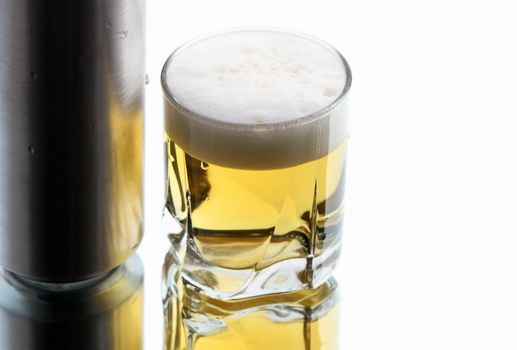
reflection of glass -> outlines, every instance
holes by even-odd
[[[165,285],[166,297],[164,301],[166,320],[165,350],[300,350],[304,349],[319,350],[338,350],[339,328],[339,317],[338,288],[334,279],[329,280],[316,289],[299,291],[228,301],[213,299],[200,293],[191,285],[185,286],[182,282],[175,279],[177,268],[173,255],[169,252],[164,269],[169,279]]]
[[[140,259],[134,255],[125,263],[103,276],[82,282],[63,284],[53,284],[24,280],[4,270],[0,272],[0,349],[7,350],[142,350],[142,293],[143,269]]]
[[[248,30],[215,35],[184,46],[171,55],[164,68],[162,79],[165,95],[168,186],[166,221],[178,220],[184,229],[181,233],[168,232],[175,242],[183,242],[176,252],[181,259],[183,278],[210,297],[227,300],[316,288],[329,279],[339,256],[342,228],[344,173],[346,146],[347,97],[351,76],[347,63],[335,49],[315,39],[302,35],[272,30]],[[189,102],[190,96],[199,92],[199,96]]]

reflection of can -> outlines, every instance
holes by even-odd
[[[112,271],[101,277],[83,282],[63,284],[55,284],[28,282],[4,270],[0,275],[0,350],[69,350],[140,350],[142,346],[142,296],[143,266],[138,256],[134,255],[128,261]]]

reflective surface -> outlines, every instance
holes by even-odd
[[[339,291],[335,280],[331,279],[317,288],[230,301],[223,301],[211,298],[201,293],[193,285],[184,285],[181,280],[173,252],[167,255],[164,267],[164,304],[165,326],[165,350],[316,350],[339,350]]]
[[[31,279],[54,282],[78,281],[109,271],[129,257],[139,244],[142,232],[143,121],[145,33],[145,0],[58,0],[54,1],[0,0],[0,159],[0,266]]]
[[[103,276],[88,282],[55,285],[28,282],[4,270],[0,275],[0,349],[5,350],[142,350],[142,295],[143,269],[140,259],[135,254],[124,264]]]

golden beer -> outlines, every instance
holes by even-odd
[[[204,162],[191,156],[168,138],[168,172],[171,176],[168,189],[167,208],[189,228],[190,254],[208,264],[227,270],[238,270],[241,274],[246,273],[244,278],[220,278],[215,272],[211,274],[203,269],[198,270],[195,266],[189,266],[188,277],[198,283],[217,286],[218,290],[231,292],[240,288],[249,276],[284,262],[301,261],[297,283],[307,288],[319,284],[330,276],[322,271],[322,276],[318,275],[318,269],[323,270],[335,263],[339,252],[342,221],[345,154],[345,143],[327,155],[319,159],[281,169],[253,170],[226,167]],[[326,259],[324,267],[319,264],[322,254]],[[271,282],[285,285],[289,280],[275,281]],[[313,283],[314,278],[320,283]]]

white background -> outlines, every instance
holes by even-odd
[[[162,64],[173,49],[190,38],[215,30],[244,25],[262,25],[286,27],[310,33],[331,43],[343,53],[352,67],[351,119],[346,202],[346,222],[342,261],[336,276],[342,287],[341,350],[517,349],[517,108],[517,12],[512,1],[410,0],[321,0],[317,1],[285,0],[240,1],[234,0],[148,0],[148,68],[149,76],[146,137],[146,234],[139,252],[146,266],[145,313],[146,350],[162,349],[162,320],[160,283],[161,263],[169,244],[160,230],[162,198],[162,97],[159,77]]]

